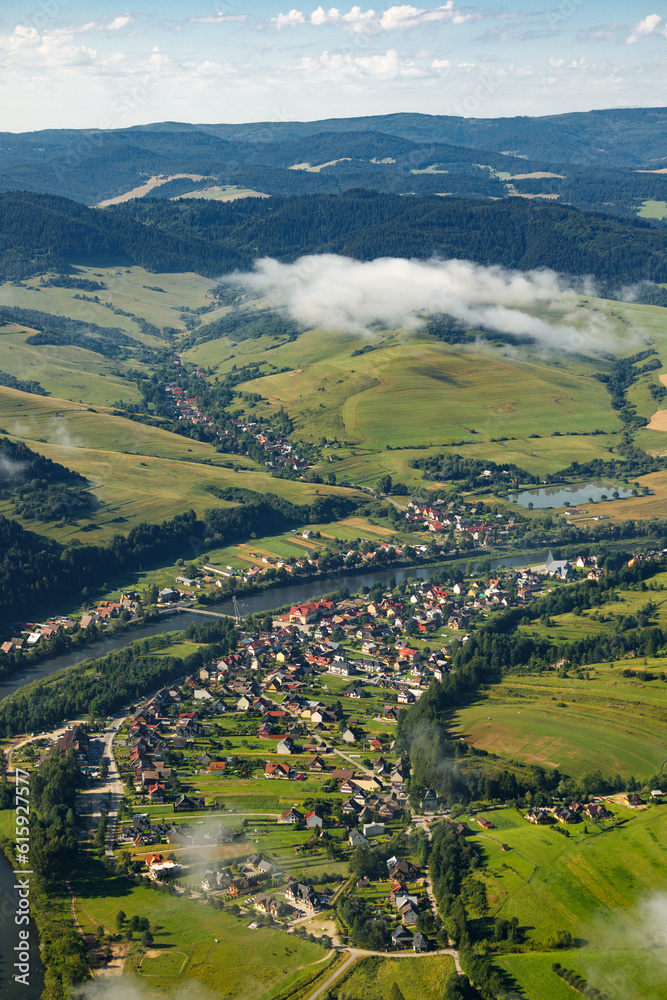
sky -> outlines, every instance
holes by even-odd
[[[451,0],[419,7],[405,4],[322,6],[297,0],[137,0],[133,8],[110,6],[109,0],[3,0],[0,9],[0,131],[22,132],[49,128],[119,128],[156,121],[229,122],[312,120],[407,111],[481,118],[520,115],[534,116],[612,107],[667,105],[667,7],[656,0],[509,0],[509,6],[485,0],[467,5]]]

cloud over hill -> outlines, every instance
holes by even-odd
[[[240,283],[267,297],[272,306],[307,327],[347,331],[361,336],[370,335],[372,324],[379,322],[396,329],[419,330],[426,315],[446,313],[475,328],[532,339],[544,347],[558,351],[609,350],[618,346],[604,315],[579,306],[580,295],[594,295],[593,284],[585,279],[577,290],[549,269],[523,272],[456,259],[423,261],[388,257],[364,262],[333,254],[305,256],[288,265],[267,257],[257,261],[253,273],[231,275],[230,280]]]

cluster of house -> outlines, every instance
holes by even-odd
[[[390,896],[400,922],[391,934],[392,946],[400,950],[411,948],[418,953],[428,951],[429,945],[427,938],[422,934],[411,929],[418,923],[420,907],[424,900],[408,890],[407,884],[420,878],[420,869],[411,862],[392,856],[387,862],[387,878],[390,882]],[[364,877],[355,884],[358,889],[366,888],[369,884],[368,878]]]
[[[524,816],[530,822],[537,825],[548,825],[556,821],[564,825],[578,823],[584,818],[601,821],[613,818],[613,814],[601,802],[592,802],[584,804],[572,800],[569,805],[554,805],[546,807],[531,807]]]
[[[439,499],[431,502],[410,501],[405,517],[409,522],[434,533],[451,533],[453,538],[470,539],[477,545],[483,546],[507,539],[519,529],[514,517],[501,514],[489,515],[475,508]]]
[[[136,848],[158,844],[176,847],[216,845],[232,843],[236,835],[234,831],[222,823],[207,826],[191,825],[187,822],[178,823],[158,821],[153,823],[147,813],[135,813],[130,824],[125,824],[119,834],[119,840]]]
[[[86,628],[92,624],[103,626],[112,619],[116,618],[125,610],[134,618],[139,607],[139,595],[134,592],[121,595],[120,600],[115,602],[101,601],[96,608],[84,613],[78,621],[69,617],[59,616],[50,618],[44,623],[24,623],[16,630],[17,634],[0,644],[0,652],[9,654],[29,650],[52,640],[61,633],[67,633]]]
[[[228,422],[242,432],[251,436],[266,454],[266,465],[270,467],[286,466],[296,471],[307,469],[309,462],[298,454],[296,445],[283,436],[275,437],[262,431],[256,423],[229,417]],[[172,401],[176,411],[178,421],[187,422],[203,427],[223,441],[232,437],[230,431],[217,426],[214,418],[205,413],[197,396],[187,396],[186,391],[177,384],[167,384],[165,388],[165,394]]]

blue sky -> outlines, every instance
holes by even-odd
[[[667,9],[653,0],[620,3],[616,0],[509,0],[509,6],[485,0],[466,5],[454,0],[421,6],[402,4],[320,6],[315,2],[268,0],[139,0],[136,8],[110,7],[108,0],[3,0],[0,16],[0,131],[24,131],[46,128],[116,128],[156,121],[225,122],[303,120],[408,111],[476,117],[549,114],[621,106],[666,106]]]

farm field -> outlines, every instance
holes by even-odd
[[[664,677],[664,660],[647,659],[647,665],[633,661],[620,661],[614,666],[599,664],[585,668],[590,679],[560,678],[554,675],[509,676],[486,691],[484,700],[455,712],[452,718],[452,731],[474,746],[504,758],[558,769],[574,779],[591,770],[599,769],[606,776],[646,778],[661,770],[667,758],[663,730],[667,716],[667,685],[660,680],[644,682],[640,679],[622,677],[621,670],[629,665],[638,670],[650,670]]]
[[[310,967],[327,957],[321,946],[266,928],[252,930],[230,915],[207,906],[200,900],[192,900],[157,892],[145,886],[133,886],[126,880],[109,875],[98,861],[89,860],[72,880],[72,891],[76,898],[76,914],[85,931],[92,932],[100,924],[110,932],[115,931],[116,913],[122,908],[129,919],[135,915],[147,917],[154,931],[154,946],[140,964],[141,954],[135,945],[131,950],[125,972],[134,972],[154,997],[181,996],[184,988],[214,991],[217,996],[233,996],[242,1000],[259,1000],[280,984],[281,989],[297,983]]]
[[[572,1000],[576,995],[573,989],[552,971],[552,964],[557,960],[563,968],[571,969],[586,979],[589,984],[607,993],[614,1000],[665,1000],[667,996],[667,948],[627,948],[616,951],[599,949],[567,950],[558,952],[508,955],[494,960],[496,967],[509,976],[522,997],[539,998],[539,1000]]]
[[[551,947],[550,943],[561,930],[569,930],[582,947],[620,949],[636,944],[644,933],[651,900],[657,904],[663,898],[666,887],[663,845],[667,829],[667,811],[659,806],[637,811],[613,801],[608,805],[620,825],[600,833],[601,825],[588,820],[568,827],[569,837],[560,835],[554,828],[529,824],[519,810],[506,808],[488,811],[485,815],[493,822],[495,829],[473,834],[473,840],[485,863],[478,876],[484,884],[491,916],[506,919],[517,917],[532,948]],[[502,852],[500,844],[507,844],[510,849]]]
[[[398,986],[405,1000],[438,1000],[442,996],[444,984],[454,971],[453,959],[448,956],[432,956],[404,959],[397,959],[373,957],[365,958],[354,964],[351,971],[333,987],[333,992],[335,997],[362,997],[366,1000],[384,1000],[391,996],[391,990],[394,983]]]

